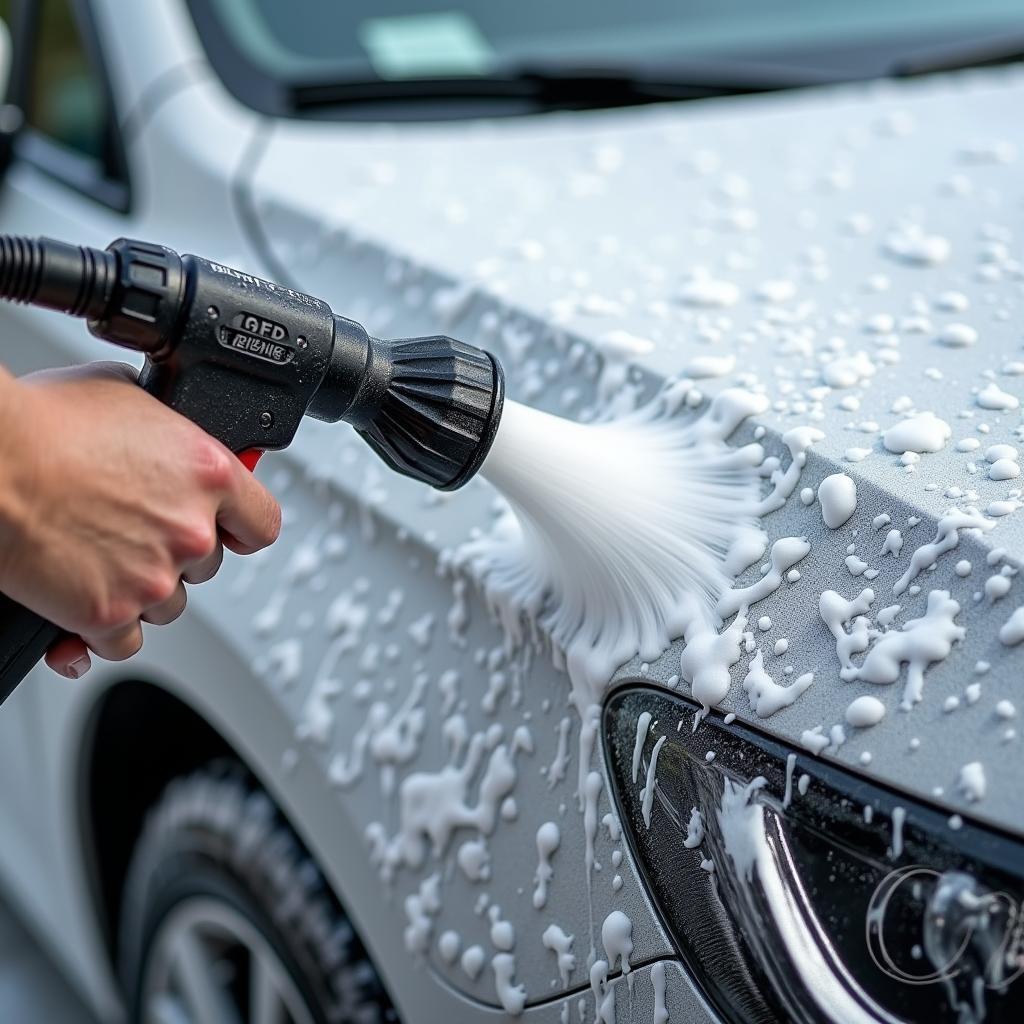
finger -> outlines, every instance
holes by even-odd
[[[138,383],[139,370],[130,364],[115,360],[98,360],[78,368],[80,373],[119,380],[124,380],[131,383]]]
[[[115,631],[99,636],[87,636],[83,638],[91,650],[100,657],[109,661],[122,661],[131,657],[141,649],[143,640],[141,623],[137,621],[129,625]]]
[[[59,383],[92,378],[120,380],[137,384],[138,370],[129,364],[110,360],[102,360],[76,366],[53,368],[36,371],[21,378],[22,382],[32,385]]]
[[[87,646],[84,640],[76,635],[65,635],[55,642],[46,653],[46,663],[54,671],[67,678],[74,679],[79,678],[87,672],[91,666],[91,660]]]
[[[204,583],[211,579],[219,570],[223,561],[224,549],[223,543],[218,540],[214,549],[209,555],[186,566],[182,574],[184,581],[190,584],[197,584]]]
[[[232,481],[232,485],[222,500],[217,515],[218,525],[226,535],[223,539],[230,550],[240,554],[249,554],[268,546],[277,539],[281,524],[281,511],[276,499],[238,462],[238,469]]]
[[[146,610],[141,617],[142,621],[157,625],[166,625],[177,619],[185,609],[187,601],[187,594],[183,582],[179,581],[174,593],[170,598]]]

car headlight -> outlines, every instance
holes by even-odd
[[[683,961],[723,1019],[736,1022],[957,1022],[1020,1022],[1024,1008],[1024,890],[1024,843],[987,828],[963,822],[817,758],[794,752],[748,726],[712,715],[692,730],[696,703],[644,685],[613,692],[604,711],[605,750],[624,830],[657,907]]]

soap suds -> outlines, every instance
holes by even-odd
[[[647,769],[645,784],[641,793],[642,801],[642,811],[645,827],[650,827],[654,793],[656,782],[657,763],[662,748],[666,741],[667,736],[661,736],[655,743]]]
[[[513,792],[518,776],[517,759],[532,752],[534,743],[526,726],[518,726],[510,742],[493,743],[479,782],[476,803],[470,801],[469,788],[487,754],[489,743],[488,731],[477,732],[470,738],[461,765],[456,759],[436,772],[415,772],[405,777],[399,788],[399,828],[390,838],[377,822],[375,831],[381,839],[375,845],[374,859],[384,881],[388,881],[400,865],[418,869],[429,854],[442,855],[458,829],[474,829],[478,838],[490,835],[495,829],[501,804]]]
[[[855,599],[848,601],[835,591],[826,589],[819,597],[819,615],[836,639],[836,650],[840,665],[840,677],[849,681],[855,671],[851,655],[867,650],[870,642],[870,628],[866,615],[875,599],[874,591],[866,587]],[[852,621],[852,627],[848,633],[845,627]]]
[[[478,977],[484,965],[486,954],[482,947],[478,945],[473,945],[465,950],[460,960],[460,965],[465,974],[471,979],[475,981]]]
[[[883,432],[883,444],[888,451],[898,454],[907,452],[918,453],[932,453],[940,451],[951,436],[951,429],[947,423],[930,412],[922,412],[900,421]]]
[[[526,622],[537,622],[565,659],[579,713],[598,699],[614,670],[635,654],[651,663],[697,619],[714,627],[713,607],[731,584],[722,564],[734,541],[755,529],[757,475],[750,450],[731,448],[725,441],[746,418],[766,408],[764,397],[729,389],[714,398],[707,412],[696,420],[665,417],[656,404],[625,418],[586,426],[507,402],[500,429],[482,472],[508,499],[511,509],[488,535],[465,543],[455,558],[481,578],[486,595],[513,644],[528,639]]]
[[[951,509],[940,518],[937,524],[934,541],[922,545],[915,551],[905,572],[893,587],[893,593],[900,596],[920,572],[935,563],[940,556],[956,548],[959,542],[959,531],[975,529],[984,532],[996,525],[974,510],[965,510]]]
[[[619,910],[615,910],[608,914],[602,925],[601,931],[602,943],[604,947],[609,971],[614,971],[618,962],[624,975],[628,975],[631,969],[630,958],[633,951],[632,930],[632,922],[626,914]]]
[[[1024,604],[1015,610],[1001,627],[998,634],[1001,643],[1007,646],[1015,646],[1024,640]]]
[[[514,978],[516,966],[514,954],[506,952],[500,952],[493,957],[491,963],[494,972],[496,993],[500,1004],[507,1013],[513,1016],[518,1016],[522,1013],[525,1006],[527,995],[525,987],[520,984],[516,984]]]
[[[643,748],[652,716],[649,712],[642,712],[638,717],[634,747],[632,759],[632,781],[636,784],[641,760],[641,756]]]
[[[762,652],[758,652],[750,662],[747,673],[743,681],[743,688],[747,692],[752,708],[759,718],[766,718],[791,705],[813,684],[813,673],[804,673],[788,686],[780,686],[764,669]]]
[[[749,608],[774,592],[781,586],[786,572],[810,553],[812,547],[805,537],[785,537],[779,539],[772,545],[769,562],[769,569],[761,579],[745,588],[731,589],[722,594],[717,607],[718,613],[723,619]]]
[[[658,961],[652,967],[650,973],[654,997],[654,1009],[653,1024],[668,1024],[670,1018],[666,1003],[666,989],[665,966],[664,961]]]
[[[878,684],[891,684],[899,678],[902,663],[908,664],[907,677],[902,704],[905,709],[922,700],[925,669],[934,662],[944,660],[949,654],[954,643],[964,638],[966,631],[954,622],[961,606],[944,590],[932,590],[928,596],[926,615],[910,620],[898,631],[889,631],[878,638],[859,667],[850,672],[846,678],[859,679]]]
[[[704,837],[704,830],[702,817],[700,812],[696,806],[691,809],[691,815],[687,825],[687,833],[684,839],[684,846],[688,849],[695,849],[699,847],[703,841]]]
[[[554,854],[560,845],[561,837],[559,828],[556,823],[549,821],[541,825],[536,834],[536,844],[538,852],[538,865],[535,875],[535,886],[533,896],[533,906],[539,910],[545,906],[547,899],[548,887],[553,877],[554,873],[551,861]]]
[[[454,963],[459,955],[461,944],[461,940],[458,934],[452,930],[446,930],[439,938],[437,943],[438,953],[443,962],[450,965]]]
[[[556,924],[550,924],[542,934],[542,942],[545,948],[555,954],[560,982],[563,989],[567,988],[572,974],[576,966],[576,957],[571,951],[574,939],[574,935],[568,935]]]

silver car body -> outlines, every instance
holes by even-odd
[[[788,655],[767,658],[773,673],[815,671],[815,683],[795,705],[758,724],[799,748],[804,730],[839,722],[852,697],[871,691],[888,703],[886,721],[822,755],[916,797],[1023,835],[1022,747],[992,710],[999,700],[1019,700],[1021,655],[996,637],[1020,597],[1016,579],[998,602],[984,593],[987,551],[1004,547],[1010,568],[1024,551],[1024,514],[1009,514],[985,537],[966,536],[899,602],[888,591],[960,489],[978,491],[978,505],[1005,498],[1015,482],[988,480],[985,446],[1019,441],[1020,411],[980,409],[976,393],[993,382],[1019,398],[1021,378],[1003,373],[1020,351],[1023,75],[1011,69],[612,111],[400,126],[269,120],[238,104],[211,70],[184,3],[93,2],[126,138],[134,201],[130,216],[110,211],[24,164],[14,165],[3,201],[4,230],[103,245],[120,234],[153,240],[271,278],[279,273],[385,337],[444,330],[495,350],[507,365],[509,395],[559,413],[577,415],[618,365],[646,393],[706,355],[725,357],[725,373],[699,382],[705,393],[738,381],[771,397],[763,444],[787,465],[784,431],[806,423],[821,429],[796,491],[844,470],[858,482],[855,518],[836,532],[823,527],[819,505],[792,499],[764,522],[771,539],[804,534],[813,542],[798,579],[755,607],[772,624],[761,646],[788,638]],[[632,920],[634,982],[616,985],[621,1009],[633,998],[634,1020],[653,1019],[652,964],[665,961],[671,1020],[716,1019],[677,961],[624,843],[600,828],[594,854],[602,869],[588,876],[577,784],[580,728],[565,676],[540,654],[521,679],[503,659],[503,636],[471,583],[458,599],[438,556],[492,521],[494,494],[482,480],[443,501],[413,482],[390,477],[349,429],[307,422],[289,451],[266,457],[259,473],[280,496],[287,520],[280,544],[256,560],[230,559],[215,582],[191,591],[189,614],[172,628],[149,630],[144,651],[127,665],[101,665],[75,685],[37,669],[0,713],[1,872],[8,888],[103,1019],[117,1020],[120,1006],[95,896],[81,783],[94,706],[108,687],[139,679],[167,689],[217,729],[274,795],[350,911],[405,1021],[482,1020],[502,1014],[492,961],[494,920],[513,925],[514,980],[529,993],[525,1019],[555,1021],[589,995],[588,952],[601,949],[601,922],[617,908]],[[871,586],[906,619],[922,614],[929,589],[951,590],[966,638],[926,673],[925,700],[907,714],[897,708],[902,687],[840,682],[834,642],[818,615],[818,595],[830,586],[851,598],[866,584],[845,566],[849,545],[880,574]],[[385,882],[372,862],[366,831],[395,832],[398,783],[411,772],[435,772],[465,756],[445,725],[456,708],[474,733],[505,745],[517,777],[482,854],[469,828]],[[112,355],[76,322],[49,313],[4,308],[2,358],[17,372]],[[909,469],[879,438],[910,407],[937,412],[953,426],[953,440]],[[538,827],[551,820],[561,831],[544,909],[533,906]],[[848,389],[823,388],[822,365],[863,349],[876,372]],[[736,287],[719,305],[688,305],[684,286],[697,268]],[[575,938],[576,967],[565,983],[541,934],[553,922]],[[446,931],[486,954],[476,980],[437,951]],[[679,643],[653,665],[625,664],[615,678],[665,681],[679,672]],[[884,512],[906,537],[902,554],[883,556],[873,520]],[[987,792],[973,804],[956,787],[961,766],[982,762]],[[723,709],[757,723],[742,688],[743,658]],[[959,320],[978,332],[972,348],[938,344],[943,327]],[[563,779],[551,778],[563,732],[570,758]],[[654,342],[621,356],[621,332]],[[979,436],[979,452],[957,451],[956,440]],[[942,260],[926,249],[938,236],[950,245]],[[968,706],[965,685],[981,682],[981,699]],[[967,578],[953,571],[961,558],[974,565]],[[605,786],[598,817],[612,810]]]

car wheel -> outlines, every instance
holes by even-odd
[[[375,968],[323,876],[267,794],[237,764],[218,762],[172,782],[147,817],[128,870],[121,915],[119,966],[132,1021],[141,1024],[379,1024],[398,1020]]]

